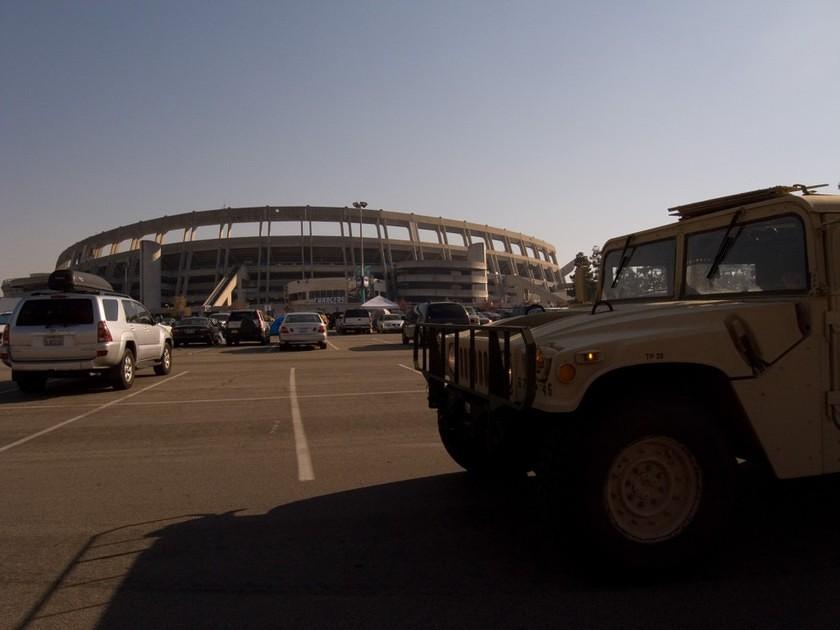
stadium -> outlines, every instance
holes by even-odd
[[[458,220],[392,211],[369,209],[358,203],[356,207],[272,206],[225,208],[165,216],[111,229],[76,242],[59,254],[55,268],[73,268],[98,274],[109,280],[115,289],[139,298],[155,311],[179,302],[207,310],[245,304],[272,307],[279,304],[317,307],[321,310],[340,310],[360,303],[363,297],[379,295],[409,303],[448,300],[474,304],[491,303],[502,306],[534,302],[557,305],[566,302],[562,271],[552,244],[516,232]]]

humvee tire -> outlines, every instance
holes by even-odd
[[[584,548],[610,565],[643,570],[667,569],[708,553],[725,532],[727,515],[730,511],[736,460],[711,414],[688,401],[650,399],[643,401],[625,401],[602,407],[595,422],[585,429],[576,448],[566,451],[567,461],[555,461],[549,465],[546,497],[552,520],[562,519],[573,527],[575,539],[585,543]]]
[[[468,472],[480,477],[497,478],[513,478],[525,475],[529,469],[517,436],[505,435],[500,421],[491,419],[487,413],[474,410],[467,412],[464,402],[460,397],[450,396],[446,405],[438,410],[438,429],[444,448],[453,460]]]

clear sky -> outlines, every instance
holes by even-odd
[[[840,2],[781,2],[566,2],[433,1],[189,2],[61,2],[6,0],[0,3],[0,279],[50,269],[63,247],[101,230],[161,215],[231,205],[346,205],[363,198],[373,207],[460,218],[529,233],[554,243],[563,262],[612,236],[665,222],[667,206],[782,183],[830,183],[835,191],[840,177]]]

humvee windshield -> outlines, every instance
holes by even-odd
[[[797,217],[785,216],[736,226],[731,232],[731,244],[711,277],[707,277],[720,244],[726,233],[725,228],[687,235],[686,240],[686,271],[685,296],[737,293],[799,291],[808,290],[808,280],[804,233],[802,223]]]
[[[771,292],[799,292],[808,290],[809,284],[804,226],[797,216],[781,216],[693,233],[685,235],[685,275],[681,291],[682,297]],[[675,297],[675,238],[633,246],[632,241],[625,251],[613,248],[604,255],[602,299],[613,300]]]
[[[611,250],[604,256],[602,299],[609,300],[656,298],[672,297],[674,293],[675,237],[664,240],[643,244],[636,246],[630,244],[624,253],[620,250]],[[625,261],[622,266],[622,253]]]

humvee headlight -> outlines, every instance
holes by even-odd
[[[560,383],[567,384],[574,380],[576,374],[576,370],[575,366],[569,363],[565,363],[560,365],[559,365],[555,373],[557,379]]]
[[[589,350],[576,353],[575,358],[575,362],[579,364],[589,364],[601,362],[603,359],[601,351],[597,350]]]

